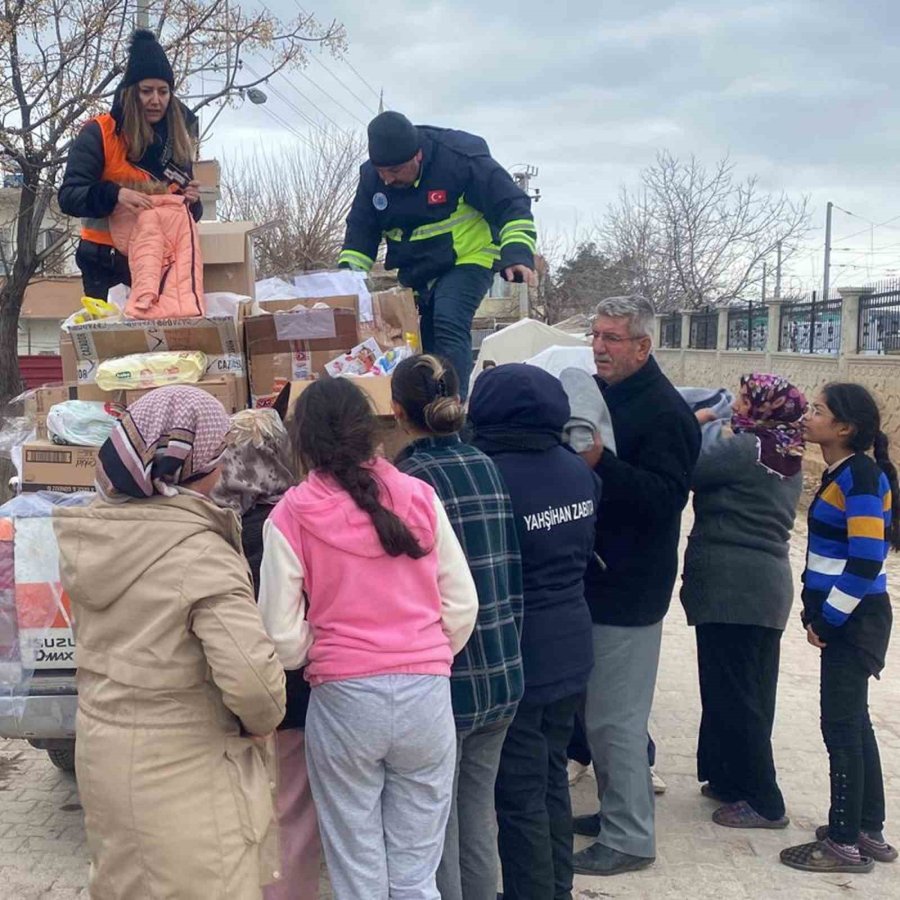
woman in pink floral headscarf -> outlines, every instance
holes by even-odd
[[[801,391],[779,375],[756,373],[743,376],[733,410],[730,433],[711,445],[699,458],[693,479],[695,521],[686,550],[681,597],[690,624],[696,627],[700,686],[703,709],[697,752],[702,794],[720,804],[712,816],[717,825],[736,828],[782,828],[788,825],[783,797],[778,786],[771,744],[777,685],[781,635],[787,623],[793,597],[793,581],[788,555],[788,543],[802,486],[801,466],[804,449],[802,421],[807,402]]]

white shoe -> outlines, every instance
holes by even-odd
[[[570,759],[567,764],[568,782],[570,787],[576,784],[589,773],[592,773],[592,766],[582,764],[576,760]]]
[[[659,795],[665,794],[667,790],[667,786],[664,780],[657,774],[652,767],[650,771],[653,789],[654,794]]]

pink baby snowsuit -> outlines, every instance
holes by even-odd
[[[128,316],[140,319],[159,319],[197,317],[205,314],[202,273],[203,266],[200,252],[197,228],[185,197],[175,194],[149,195],[154,207],[135,214],[118,206],[110,217],[110,231],[116,249],[128,257],[132,280],[132,287],[125,311]]]

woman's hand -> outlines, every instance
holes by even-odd
[[[132,189],[122,187],[119,191],[117,203],[132,213],[137,214],[143,210],[152,208],[153,204],[149,196]]]
[[[807,635],[807,639],[810,644],[818,649],[824,649],[827,645],[823,642],[821,640],[815,632],[811,624],[806,626]]]
[[[196,180],[192,180],[183,192],[183,196],[186,197],[189,203],[193,204],[199,201],[200,197],[199,182]]]

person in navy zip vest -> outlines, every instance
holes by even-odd
[[[566,750],[593,664],[590,613],[584,598],[584,573],[593,554],[595,525],[601,492],[600,480],[562,440],[563,428],[570,416],[569,401],[560,381],[538,367],[511,363],[482,372],[475,384],[468,412],[474,429],[473,443],[494,461],[506,484],[512,504],[522,559],[524,606],[521,651],[526,688],[503,744],[495,791],[504,900],[531,900],[535,898],[572,898],[572,826]]]

